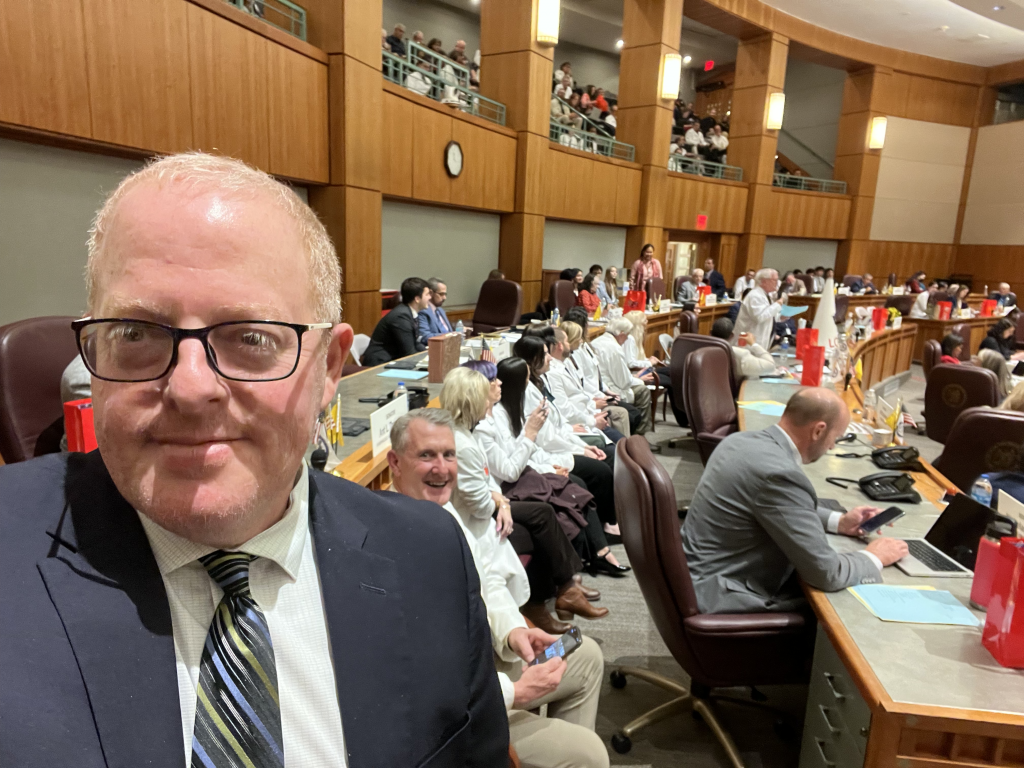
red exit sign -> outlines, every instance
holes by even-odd
[[[704,64],[704,71],[707,72],[713,70],[715,66],[714,60],[706,60]]]
[[[696,218],[696,230],[703,231],[707,229],[708,221],[708,214],[698,214]]]

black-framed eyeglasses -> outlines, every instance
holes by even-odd
[[[106,381],[134,383],[158,380],[167,375],[177,363],[179,343],[185,339],[197,339],[202,343],[210,367],[223,378],[236,381],[261,382],[281,380],[294,374],[300,358],[303,335],[308,331],[332,328],[334,323],[301,324],[256,320],[225,322],[202,328],[184,329],[152,322],[126,318],[84,319],[72,322],[81,355],[91,374]]]

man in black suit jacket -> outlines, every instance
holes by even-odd
[[[379,321],[372,334],[370,342],[361,358],[361,364],[366,367],[380,365],[425,350],[426,346],[419,339],[417,317],[419,312],[426,310],[431,298],[431,292],[426,280],[415,277],[405,279],[401,286],[401,304],[393,309]]]
[[[98,452],[52,455],[0,469],[0,765],[37,768],[59,765],[108,766],[256,765],[262,768],[319,759],[332,766],[493,766],[507,762],[508,728],[472,555],[454,519],[434,505],[374,492],[307,468],[303,461],[317,413],[332,400],[353,333],[340,322],[340,279],[331,240],[314,215],[292,192],[269,177],[228,158],[187,155],[166,157],[122,183],[97,216],[87,265],[90,317],[75,324],[84,361],[91,373]]]
[[[727,291],[726,284],[723,275],[714,268],[714,260],[710,257],[705,260],[705,267],[704,265],[705,274],[703,282],[711,287],[716,296],[721,297],[725,295]]]

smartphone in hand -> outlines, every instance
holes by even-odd
[[[543,663],[555,658],[565,658],[575,651],[582,644],[582,637],[578,628],[573,626],[554,643],[549,646],[530,663],[531,666]]]

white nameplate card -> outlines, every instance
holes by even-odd
[[[408,412],[408,394],[394,399],[386,405],[379,408],[370,415],[370,419],[372,439],[372,451],[374,458],[391,447],[390,436],[391,429],[397,419]]]

